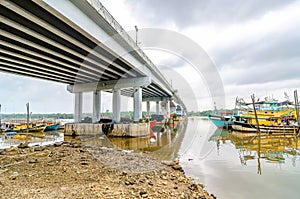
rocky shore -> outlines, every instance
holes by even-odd
[[[79,141],[65,141],[65,142],[48,146],[41,147],[39,146],[26,148],[11,148],[0,151],[0,198],[97,198],[202,198],[202,199],[215,197],[206,192],[201,184],[194,183],[192,179],[185,176],[179,164],[168,161],[161,162],[152,157],[148,154],[135,153],[131,151],[121,150],[105,147],[93,147],[84,145]]]

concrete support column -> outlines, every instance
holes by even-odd
[[[150,114],[150,101],[147,101],[147,115],[149,118]]]
[[[140,121],[138,120],[142,118],[142,88],[140,87],[134,87],[134,101],[133,99],[134,103],[134,121]]]
[[[75,93],[75,101],[74,114],[74,118],[75,122],[80,122],[82,118],[82,113],[83,97],[82,92],[78,92],[80,93]]]
[[[96,91],[94,92],[93,93],[93,113],[92,122],[94,123],[99,121],[100,120],[101,108],[101,91]]]
[[[166,101],[166,106],[167,118],[170,118],[170,101],[168,98]]]
[[[120,122],[121,118],[120,116],[121,102],[121,91],[120,89],[116,89],[114,90],[113,91],[113,108],[112,106],[113,112],[113,121],[117,123]]]
[[[159,114],[159,101],[156,101],[156,114]]]

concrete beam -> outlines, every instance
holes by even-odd
[[[150,77],[139,77],[137,78],[131,78],[115,80],[108,81],[104,81],[89,83],[77,84],[73,85],[69,85],[67,86],[67,90],[72,93],[81,92],[87,92],[104,90],[121,89],[125,88],[138,87],[145,87],[149,85],[150,85],[151,81]]]
[[[75,93],[75,101],[74,114],[74,118],[75,122],[80,122],[82,118],[82,111],[83,97],[82,93]]]
[[[97,92],[93,92],[93,113],[92,122],[94,123],[99,121],[100,120],[101,108],[101,91],[95,91]]]
[[[142,99],[143,102],[148,101],[157,101],[155,102],[159,101],[162,101],[168,98],[160,97],[147,97]]]
[[[120,89],[114,89],[113,92],[113,108],[112,106],[113,112],[113,121],[117,123],[119,123],[121,119],[120,115],[121,107],[121,93]]]

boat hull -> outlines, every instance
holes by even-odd
[[[229,122],[224,119],[220,116],[208,116],[208,117],[213,124],[219,129],[229,129],[230,127],[230,126]]]
[[[297,126],[259,126],[261,134],[262,133],[273,134],[273,133],[284,134],[288,134],[286,133],[293,134],[298,134],[299,132],[299,127]],[[232,126],[232,130],[236,131],[245,132],[257,132],[257,126],[252,124],[240,122],[237,122],[235,121]]]
[[[50,125],[46,126],[45,131],[50,131],[57,130],[60,126],[60,124],[52,124],[54,125]]]

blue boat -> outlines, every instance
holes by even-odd
[[[60,126],[60,124],[53,124],[51,125],[47,125],[44,131],[50,131],[57,130]]]
[[[14,136],[18,133],[16,131],[12,131],[10,132],[6,132],[6,136]]]

